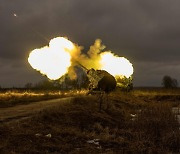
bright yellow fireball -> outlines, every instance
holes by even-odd
[[[54,80],[58,79],[62,76],[68,72],[68,69],[71,65],[71,57],[70,53],[74,48],[74,47],[73,43],[65,38],[61,37],[57,37],[57,38],[52,39],[49,44],[50,45],[39,49],[34,49],[29,55],[28,61],[32,67],[41,73],[47,76],[49,79]]]
[[[117,76],[122,77],[124,76],[128,78],[133,74],[133,67],[131,63],[125,58],[124,57],[120,57],[116,56],[110,52],[103,52],[105,53],[101,53],[101,59],[100,63],[102,67],[100,68],[104,70],[105,70],[111,74],[112,75],[116,77]]]

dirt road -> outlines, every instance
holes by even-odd
[[[56,106],[61,103],[69,102],[71,101],[73,97],[68,97],[66,98],[62,98],[50,100],[44,101],[35,102],[25,105],[19,105],[11,107],[5,108],[0,108],[0,123],[9,122],[18,120],[28,118],[42,110],[51,107]]]

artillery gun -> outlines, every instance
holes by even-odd
[[[108,73],[107,71],[103,70],[96,70],[92,68],[90,69],[88,69],[78,62],[77,63],[86,73],[90,83],[89,82],[89,87],[90,93],[93,91],[105,91],[103,92],[108,93],[114,90],[115,90],[117,82],[116,81],[115,77]]]

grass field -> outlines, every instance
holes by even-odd
[[[128,93],[122,92],[117,90],[108,96],[100,95],[87,96],[83,95],[86,92],[75,92],[67,93],[68,96],[75,96],[71,102],[67,103],[63,103],[56,107],[49,108],[35,115],[29,119],[16,122],[6,123],[2,123],[0,127],[0,153],[83,153],[105,153],[109,154],[114,153],[180,153],[180,133],[179,124],[175,115],[172,111],[172,107],[180,107],[180,90],[143,89],[138,89]],[[16,99],[16,95],[8,99],[6,103],[11,102],[11,99],[19,100],[16,102],[29,102],[27,96],[23,96]],[[44,99],[43,97],[39,96],[35,100]],[[102,103],[101,111],[99,111],[99,104]],[[64,97],[64,95],[58,95],[58,97]],[[27,97],[27,101],[23,100]],[[1,93],[0,97],[3,98]],[[6,107],[3,104],[2,107]]]
[[[39,101],[53,99],[58,98],[62,98],[72,96],[83,95],[87,92],[85,91],[80,91],[76,90],[72,91],[60,91],[56,90],[52,91],[48,90],[8,90],[4,91],[0,91],[0,107],[9,107],[22,104],[30,104],[28,103]]]

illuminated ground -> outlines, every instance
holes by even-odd
[[[101,100],[99,96],[75,96],[73,99],[69,98],[51,101],[47,101],[32,103],[25,105],[16,105],[13,107],[1,108],[0,112],[2,117],[4,116],[4,119],[0,126],[0,153],[84,153],[138,153],[179,153],[180,137],[179,124],[175,114],[172,111],[172,107],[178,108],[180,105],[180,90],[167,91],[155,90],[136,90],[130,93],[126,93],[119,91],[112,92],[108,97],[104,96]],[[99,111],[99,102],[103,103],[101,111]],[[25,115],[26,119],[22,119],[21,113]]]

